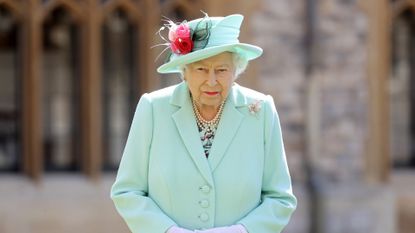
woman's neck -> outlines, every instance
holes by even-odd
[[[216,106],[200,105],[199,104],[197,105],[199,112],[204,119],[208,121],[212,120],[217,115],[220,106]]]

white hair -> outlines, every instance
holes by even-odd
[[[235,78],[236,80],[239,76],[241,74],[245,71],[247,67],[249,62],[246,58],[247,57],[242,56],[237,53],[232,53],[233,55],[233,61],[235,68]]]
[[[239,76],[241,74],[245,71],[247,67],[249,62],[245,57],[240,55],[237,53],[232,53],[232,57],[235,70],[234,76],[234,80],[236,80]],[[185,65],[179,65],[178,68],[180,71],[180,77],[183,81],[184,77],[184,71],[187,65],[188,64],[183,64]]]

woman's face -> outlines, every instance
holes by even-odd
[[[228,52],[224,52],[215,56],[199,61],[186,65],[184,72],[184,79],[187,81],[192,97],[196,102],[200,108],[211,107],[218,107],[227,97],[231,86],[232,86],[235,76],[235,70],[232,53]]]

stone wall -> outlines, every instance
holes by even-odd
[[[317,80],[319,86],[320,118],[321,135],[315,135],[320,138],[319,142],[320,152],[317,163],[318,169],[331,179],[342,180],[359,178],[354,176],[362,174],[365,141],[367,136],[367,107],[368,89],[366,77],[367,57],[367,38],[368,28],[366,16],[355,1],[341,1],[329,0],[319,1],[315,20],[314,60],[311,74],[306,73],[307,52],[306,43],[307,38],[306,31],[306,1],[279,1],[263,0],[261,6],[252,17],[252,34],[254,38],[254,42],[264,48],[264,54],[258,63],[258,79],[257,88],[274,96],[276,105],[280,115],[288,157],[293,175],[295,180],[303,180],[302,164],[306,149],[305,133],[306,131],[308,94],[306,89],[313,78]]]
[[[321,131],[319,147],[318,170],[326,178],[333,182],[360,181],[363,177],[364,161],[366,140],[368,135],[367,121],[368,111],[367,54],[368,50],[367,43],[367,35],[369,31],[366,15],[359,7],[356,1],[322,0],[317,8],[316,37],[316,59],[314,72],[320,87],[321,118],[320,123]]]
[[[262,0],[260,6],[252,16],[251,30],[255,43],[264,48],[264,55],[257,64],[258,75],[257,88],[261,91],[273,95],[280,116],[289,165],[295,185],[295,192],[299,198],[298,209],[285,232],[325,232],[329,233],[340,232],[378,232],[380,228],[385,232],[394,232],[395,205],[393,192],[383,186],[369,186],[365,180],[365,161],[368,132],[368,89],[367,71],[368,63],[368,36],[369,30],[368,17],[355,0],[324,0],[314,1],[313,10],[314,15],[310,18],[308,1],[282,1]]]

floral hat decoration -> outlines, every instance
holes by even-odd
[[[205,13],[205,17],[193,20],[188,22],[184,21],[177,24],[170,20],[166,19],[166,24],[160,28],[159,33],[160,37],[166,42],[160,45],[167,46],[160,55],[165,51],[168,51],[167,62],[156,69],[160,73],[181,73],[180,66],[205,59],[227,51],[237,53],[248,60],[254,59],[260,56],[263,51],[260,47],[253,45],[239,42],[240,27],[243,20],[243,16],[239,14],[235,14],[224,17],[210,17]],[[166,39],[160,34],[164,29],[168,29],[168,39]]]

